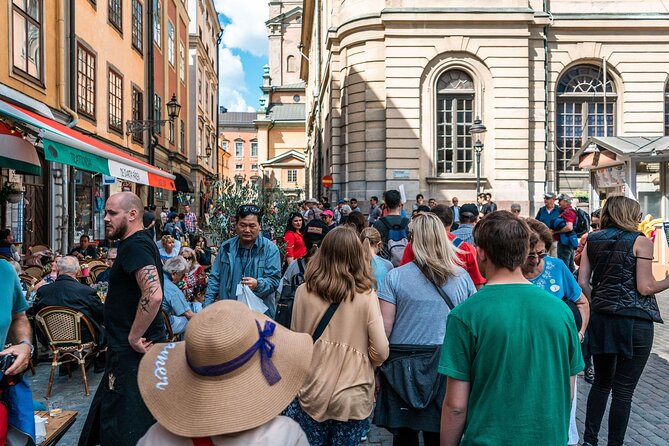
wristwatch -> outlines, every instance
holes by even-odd
[[[32,343],[30,341],[26,340],[23,340],[18,343],[19,345],[24,344],[30,346],[30,357],[32,357],[34,353],[34,347]]]

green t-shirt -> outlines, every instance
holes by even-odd
[[[440,373],[455,379],[470,382],[471,387],[468,403],[466,424],[461,446],[487,445],[567,445],[570,408],[570,377],[582,371],[584,367],[579,338],[573,315],[568,306],[545,291],[531,284],[509,284],[505,285],[488,285],[456,307],[449,315],[439,368]]]
[[[4,349],[8,332],[12,322],[12,315],[23,312],[27,310],[28,306],[24,296],[18,276],[13,266],[7,260],[0,260],[0,290],[0,351]]]

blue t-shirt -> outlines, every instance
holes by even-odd
[[[528,280],[554,296],[560,299],[566,298],[573,302],[577,301],[581,295],[582,291],[576,280],[563,261],[559,259],[548,256],[544,258],[544,270],[536,277]]]
[[[414,261],[393,269],[387,275],[378,292],[378,298],[396,306],[396,312],[394,324],[389,339],[390,344],[439,345],[443,342],[446,329],[446,320],[450,311],[448,306],[433,285],[422,273]],[[449,296],[453,304],[457,305],[477,291],[469,275],[464,269],[457,267],[454,275],[442,286],[442,290]]]
[[[182,292],[171,280],[170,275],[166,274],[164,276],[164,298],[162,304],[162,308],[171,316],[180,316],[191,309]]]
[[[391,262],[377,255],[372,258],[372,265],[373,273],[377,283],[376,289],[378,290],[384,282],[385,278],[389,271],[393,269],[393,266]]]
[[[551,227],[551,223],[554,219],[558,218],[560,214],[560,210],[558,206],[556,206],[549,212],[544,205],[542,206],[537,214],[536,219],[542,222],[547,226],[552,229]]]
[[[24,296],[19,278],[13,266],[7,260],[0,260],[0,277],[4,278],[0,282],[0,350],[4,349],[8,332],[11,325],[13,315],[24,312],[28,309],[28,304]]]

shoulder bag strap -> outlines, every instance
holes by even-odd
[[[297,260],[298,267],[299,271],[303,276],[305,272],[305,268],[303,263],[303,259],[301,258]]]
[[[438,292],[441,297],[445,302],[449,308],[449,310],[453,310],[455,306],[450,298],[444,291],[444,290],[435,283],[432,278],[425,276],[433,285]]]
[[[314,343],[320,338],[330,321],[337,309],[340,303],[332,303],[330,305],[321,319],[315,331],[312,336],[313,341]]]

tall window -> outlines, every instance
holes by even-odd
[[[228,152],[229,148],[229,142],[226,140],[224,140],[223,143],[223,150],[226,152]]]
[[[161,98],[158,94],[154,94],[154,119],[157,120],[161,120],[162,118],[162,102]],[[158,125],[154,128],[156,128],[156,133],[160,134],[162,125]]]
[[[179,45],[179,72],[180,80],[185,82],[185,49],[183,44],[180,40]]]
[[[258,142],[256,141],[252,141],[251,144],[251,156],[253,157],[257,157],[258,155]]]
[[[108,111],[109,128],[121,132],[123,131],[122,117],[123,103],[123,80],[120,74],[111,68],[108,74],[108,100],[109,104]]]
[[[297,170],[295,169],[291,169],[287,170],[287,179],[288,183],[296,183],[297,181]]]
[[[180,131],[179,148],[181,152],[185,152],[185,124],[183,120],[181,118],[180,123]]]
[[[173,120],[171,120],[169,121],[168,122],[169,136],[169,140],[171,144],[174,144],[175,142],[175,125]]]
[[[137,49],[141,54],[143,47],[143,8],[142,3],[137,0],[132,0],[132,43],[133,47]]]
[[[122,0],[109,0],[108,5],[108,19],[111,24],[120,31],[122,32]]]
[[[474,84],[470,76],[462,70],[450,70],[441,75],[437,83],[436,120],[436,175],[455,174],[474,174],[473,148],[469,129],[473,123]]]
[[[159,48],[163,45],[161,44],[162,40],[161,32],[162,28],[162,9],[161,0],[154,0],[154,15],[153,19],[154,35],[153,37],[155,42]]]
[[[95,119],[96,105],[96,60],[95,55],[86,48],[79,42],[77,50],[78,54],[77,61],[77,111],[81,114],[90,118]]]
[[[132,91],[132,119],[136,121],[143,121],[143,94],[140,90],[133,86]],[[137,142],[143,142],[143,132],[136,132],[132,134],[132,139]]]
[[[665,88],[664,109],[664,134],[669,137],[669,82],[668,82]]]
[[[557,171],[564,171],[575,170],[577,168],[569,165],[571,159],[581,147],[585,139],[589,137],[614,136],[614,119],[616,94],[609,76],[605,87],[601,67],[586,65],[581,65],[570,69],[561,77],[557,85],[557,114],[556,118],[557,126],[556,142],[557,150]]]
[[[175,43],[174,28],[171,22],[169,20],[168,23],[167,29],[168,35],[168,59],[169,63],[173,66],[175,65]]]
[[[42,55],[43,41],[42,18],[42,0],[13,0],[12,11],[12,19],[13,49],[12,54],[14,71],[19,74],[28,76],[30,79],[41,83],[43,78]]]
[[[242,141],[238,141],[236,142],[235,143],[235,156],[238,157],[243,157],[243,143]]]

